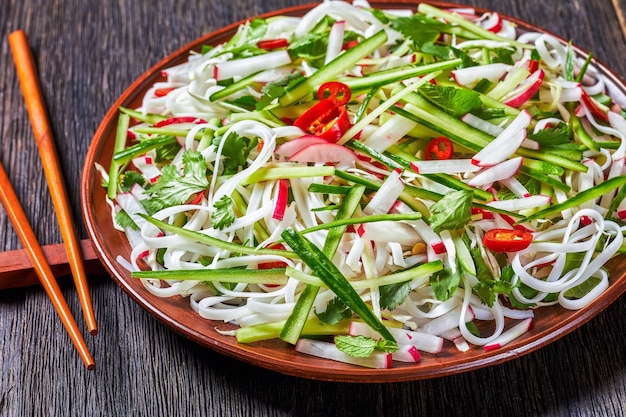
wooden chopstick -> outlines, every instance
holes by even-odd
[[[35,269],[44,289],[51,300],[78,352],[88,369],[95,370],[95,363],[90,354],[83,338],[64,298],[41,248],[16,195],[4,168],[0,162],[0,198],[13,225]]]
[[[34,63],[26,37],[23,31],[19,30],[9,34],[8,37],[27,108],[38,147],[53,204],[57,217],[73,277],[89,332],[94,336],[97,332],[97,327],[85,271],[82,259],[80,244],[75,232],[61,171],[58,161],[54,141],[45,108],[43,97],[39,87],[37,74]]]

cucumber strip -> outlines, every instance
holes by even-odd
[[[308,284],[299,297],[293,310],[280,334],[280,339],[288,343],[295,344],[300,337],[304,325],[309,315],[314,302],[319,290],[319,286]],[[336,217],[339,221],[349,219],[353,216],[359,205],[366,188],[361,184],[351,188],[351,189],[344,199],[337,212]],[[332,259],[336,251],[342,237],[347,227],[347,224],[340,224],[330,227],[322,252],[327,258]]]
[[[539,211],[525,218],[524,221],[529,221],[541,218],[545,218],[547,219],[558,214],[562,211],[576,206],[590,200],[594,200],[626,184],[626,176],[619,176],[610,179],[598,185],[580,192],[576,195],[560,203],[552,205],[545,209]]]
[[[323,83],[335,77],[356,65],[362,59],[371,53],[386,42],[388,37],[386,31],[382,30],[372,36],[366,39],[354,47],[337,56],[335,59],[324,65],[302,82],[297,84],[291,89],[285,92],[278,100],[280,106],[287,106],[310,95],[313,91]]]
[[[133,129],[135,133],[144,134],[154,134],[156,135],[167,136],[186,137],[190,129],[177,129],[170,127],[160,127],[144,126],[140,126]],[[195,136],[196,139],[201,139],[203,131],[199,131]]]
[[[245,88],[253,83],[255,76],[260,72],[257,72],[241,79],[212,94],[209,97],[209,101],[213,102],[227,97]]]
[[[419,213],[409,213],[405,214],[383,214],[352,218],[346,218],[322,224],[301,230],[299,233],[306,234],[321,230],[332,228],[336,228],[340,226],[354,225],[358,224],[379,222],[386,221],[410,221],[422,219],[424,217]]]
[[[119,152],[115,153],[113,156],[113,161],[120,163],[124,163],[151,150],[167,145],[178,142],[175,136],[158,136],[156,137],[144,140]]]
[[[475,276],[477,273],[475,264],[471,253],[468,247],[463,240],[459,234],[455,231],[451,229],[450,234],[455,246],[456,250],[456,255],[462,268],[466,271]]]
[[[336,194],[344,195],[348,193],[351,187],[345,186],[334,186],[325,184],[313,183],[308,187],[308,191],[312,193]]]
[[[432,73],[436,71],[441,71],[457,67],[462,63],[461,58],[424,65],[408,65],[378,72],[361,77],[343,77],[337,80],[348,86],[353,93],[382,87],[391,83],[400,81]]]
[[[288,278],[285,273],[285,268],[257,269],[217,268],[219,269],[176,270],[140,271],[131,272],[131,277],[135,278],[146,279],[179,280],[189,280],[236,283],[259,284],[284,285],[288,282]]]
[[[130,116],[123,113],[119,115],[115,141],[113,152],[114,154],[123,151],[126,145],[127,137],[128,133],[127,133],[130,122]],[[119,179],[120,162],[112,158],[109,170],[109,177],[107,187],[107,195],[109,199],[114,200],[117,194],[117,191]]]
[[[126,114],[132,118],[139,121],[147,123],[153,125],[160,121],[167,119],[168,117],[157,114],[149,113],[145,113],[124,107],[119,107],[119,109],[122,113]]]
[[[520,168],[520,172],[525,174],[530,177],[539,181],[551,187],[562,191],[567,192],[571,191],[571,187],[564,183],[559,178],[555,178],[548,175],[539,170],[523,165]]]
[[[275,255],[290,258],[298,258],[298,255],[290,251],[270,249],[258,248],[241,245],[215,238],[199,232],[175,226],[159,220],[147,215],[140,214],[146,221],[163,230],[190,240],[196,241],[216,248],[229,251],[233,253],[253,255]]]
[[[621,187],[615,196],[609,207],[609,208],[605,217],[610,219],[613,214],[617,210],[619,206],[626,196],[626,187]]]
[[[282,232],[281,237],[302,260],[305,264],[309,266],[313,271],[335,294],[341,300],[357,315],[374,330],[381,334],[386,340],[395,341],[393,336],[380,320],[369,308],[344,276],[326,255],[318,248],[307,239],[292,229],[289,228]]]
[[[264,181],[277,180],[283,178],[296,178],[317,177],[332,176],[335,172],[335,168],[331,166],[313,166],[309,167],[305,166],[298,166],[294,165],[293,167],[284,167],[286,166],[260,168],[242,181],[241,185],[247,185],[258,182]]]
[[[508,43],[518,48],[526,49],[533,48],[533,45],[526,44],[510,39],[504,38],[477,25],[471,22],[455,13],[450,13],[442,10],[434,6],[424,3],[420,3],[418,6],[418,12],[437,17],[442,18],[449,23],[453,23],[462,28],[470,32],[475,34],[484,39],[488,39]]]
[[[574,112],[571,112],[569,121],[573,132],[575,136],[579,139],[581,143],[589,149],[596,151],[600,151],[600,148],[593,138],[584,128],[581,123],[580,119],[576,116]]]
[[[251,326],[241,327],[235,331],[236,338],[239,343],[250,343],[265,340],[275,339],[279,337],[281,331],[285,324],[285,320],[280,322],[272,322]],[[311,318],[306,321],[302,329],[302,336],[308,337],[317,336],[329,336],[341,334],[348,334],[351,320],[343,320],[338,323],[333,325],[322,322],[316,318]]]

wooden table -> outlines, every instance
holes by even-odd
[[[86,371],[43,290],[37,286],[0,291],[0,416],[135,416],[220,415],[239,416],[328,415],[527,416],[621,416],[626,410],[626,300],[624,296],[584,327],[538,351],[498,366],[444,378],[406,383],[353,385],[300,379],[256,368],[193,344],[163,326],[131,300],[109,277],[94,275],[89,279],[100,330],[98,336],[86,338],[97,363],[96,371]],[[86,238],[79,208],[79,187],[82,162],[94,132],[110,104],[134,79],[163,57],[196,38],[224,25],[278,8],[305,3],[305,0],[242,0],[226,2],[210,0],[157,1],[3,0],[0,4],[0,106],[0,159],[7,169],[42,245],[61,241],[6,38],[9,31],[24,29],[31,43],[41,79],[78,230]],[[590,51],[620,75],[626,75],[626,46],[623,28],[626,2],[618,0],[522,0],[509,1],[475,0],[470,3],[515,16],[549,30]],[[21,246],[6,217],[0,209],[0,250],[15,250]],[[70,279],[62,278],[63,291],[85,335],[78,301]]]

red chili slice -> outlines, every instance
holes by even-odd
[[[533,236],[531,232],[514,229],[501,229],[498,228],[489,230],[485,234],[483,240],[485,247],[494,252],[516,252],[527,248],[533,240]]]
[[[289,44],[288,39],[284,38],[278,38],[274,39],[262,40],[258,42],[257,43],[257,47],[261,49],[268,50],[272,50],[287,47]]]
[[[345,106],[338,106],[329,99],[324,99],[312,107],[299,117],[293,124],[304,131],[333,142],[338,141],[351,125]]]
[[[332,101],[335,105],[340,106],[344,105],[348,103],[351,97],[351,92],[350,88],[346,85],[340,82],[332,81],[324,83],[318,88],[317,94],[319,100],[323,100],[327,99]]]
[[[258,263],[258,269],[264,269],[285,268],[288,266],[285,262],[279,261],[272,261],[268,262]],[[267,246],[267,248],[272,249],[282,250],[286,250],[285,246],[279,243],[277,243]],[[273,287],[277,287],[278,285],[270,284],[267,286]]]
[[[444,160],[452,158],[454,151],[453,145],[449,138],[442,136],[434,138],[430,141],[426,147],[425,152],[425,158],[428,160]]]

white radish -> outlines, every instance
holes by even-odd
[[[474,187],[478,187],[513,177],[518,171],[522,164],[522,157],[515,157],[517,158],[510,159],[488,168],[482,171],[468,181],[467,184]]]
[[[244,77],[265,70],[279,67],[292,63],[289,53],[285,50],[279,50],[265,54],[257,55],[251,57],[222,62],[215,64],[213,71],[213,77],[218,81],[225,80],[236,77]]]
[[[421,332],[397,328],[389,327],[388,329],[399,344],[414,345],[418,350],[435,354],[442,352],[444,339],[438,336]],[[359,335],[375,338],[380,338],[381,336],[374,330],[365,323],[355,321],[350,323],[349,333],[354,336]]]
[[[547,195],[534,195],[528,197],[504,200],[500,200],[494,201],[487,203],[488,206],[498,209],[510,211],[515,211],[531,209],[541,207],[546,205],[550,203],[551,197]]]
[[[510,70],[511,66],[503,63],[493,63],[484,65],[463,68],[451,71],[451,75],[458,84],[462,86],[472,86],[483,79],[486,79],[492,82],[495,82],[499,80]]]
[[[404,189],[404,183],[401,178],[402,170],[398,169],[394,169],[387,177],[379,189],[379,190],[365,207],[363,211],[366,215],[384,214],[389,212]]]
[[[275,154],[285,158],[289,158],[301,150],[308,146],[315,144],[326,144],[331,142],[323,138],[313,135],[305,135],[300,137],[290,140],[282,144],[275,149]]]
[[[539,69],[534,72],[512,92],[503,97],[502,101],[507,105],[514,107],[519,107],[532,98],[539,90],[545,77],[545,72],[541,69]]]
[[[481,168],[473,163],[473,159],[450,159],[446,160],[423,160],[411,162],[410,166],[416,173],[423,174],[446,173],[473,172],[477,171]]]
[[[339,350],[334,343],[302,338],[297,341],[295,348],[296,351],[318,357],[361,366],[371,368],[381,369],[392,367],[392,354],[381,352],[375,352],[368,357],[353,357]]]
[[[472,163],[479,166],[483,167],[495,165],[507,159],[515,153],[526,137],[526,129],[532,120],[532,117],[529,112],[524,110],[492,141],[488,144],[472,158]]]
[[[354,165],[357,158],[356,154],[347,148],[343,146],[332,143],[326,143],[324,144],[316,144],[310,145],[302,149],[291,156],[288,160],[303,163],[341,163],[350,165]]]
[[[462,311],[462,307],[459,306],[429,322],[428,322],[418,329],[422,332],[437,335],[439,335],[454,328],[459,326]],[[472,309],[468,309],[465,315],[466,322],[470,322],[475,318]]]
[[[531,327],[533,322],[533,317],[526,319],[515,325],[508,330],[502,333],[501,335],[491,342],[483,346],[485,350],[492,350],[500,348],[505,345],[509,343],[518,337],[529,331]]]

